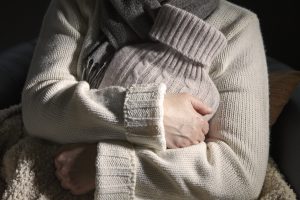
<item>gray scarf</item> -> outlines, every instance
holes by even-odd
[[[219,5],[219,0],[99,0],[100,12],[100,24],[101,35],[95,48],[89,53],[86,66],[83,70],[83,80],[88,81],[93,88],[97,88],[102,80],[106,67],[110,61],[116,50],[121,48],[126,45],[152,41],[148,35],[153,24],[157,13],[163,4],[167,3],[187,11],[197,16],[202,19],[206,19]]]

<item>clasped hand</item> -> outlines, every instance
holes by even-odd
[[[186,93],[179,94],[170,94],[165,96],[164,103],[164,119],[163,117],[166,141],[168,148],[180,148],[185,147],[205,141],[205,136],[208,132],[209,128],[208,122],[203,119],[203,115],[211,113],[211,109],[200,101],[191,95]],[[70,144],[68,145],[64,145],[57,153],[54,159],[56,170],[56,175],[61,184],[62,187],[68,190],[75,195],[85,194],[95,188],[95,176],[96,174],[95,163],[97,152],[97,144]]]
[[[187,93],[182,93],[178,94],[174,94],[166,95],[164,101],[164,123],[166,142],[168,148],[180,148],[189,146],[205,141],[205,136],[209,130],[209,125],[207,121],[203,119],[203,116],[212,112],[211,108],[210,108],[201,101],[191,95]]]

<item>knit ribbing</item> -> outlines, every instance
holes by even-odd
[[[130,88],[126,94],[124,106],[124,120],[125,126],[128,131],[126,135],[127,138],[130,142],[151,147],[155,149],[162,150],[166,150],[166,144],[164,132],[163,121],[163,110],[159,108],[163,107],[163,101],[166,89],[166,87],[164,84],[154,85],[134,85]]]
[[[134,199],[134,193],[136,176],[135,171],[135,154],[133,149],[129,143],[123,142],[116,142],[117,146],[103,141],[97,145],[97,149],[96,172],[96,184],[95,199],[120,199],[125,200],[130,199]]]
[[[180,52],[187,57],[206,66],[211,64],[211,62],[216,55],[221,51],[226,44],[226,38],[221,32],[194,15],[181,9],[175,7],[167,4],[162,7],[157,17],[150,33],[150,36],[154,39],[159,41],[167,45]]]

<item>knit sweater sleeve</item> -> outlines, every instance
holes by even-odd
[[[234,26],[229,25],[223,29],[228,41],[228,45],[217,57],[213,63],[211,74],[220,94],[220,105],[215,115],[210,122],[210,130],[205,142],[185,148],[168,150],[156,153],[148,149],[133,146],[129,143],[118,141],[106,141],[98,144],[97,169],[96,199],[223,199],[256,199],[262,187],[266,171],[268,157],[269,139],[269,97],[267,69],[263,44],[258,19],[253,13],[246,13],[235,18]],[[224,24],[228,20],[224,18]]]
[[[164,84],[133,85],[129,88],[111,86],[101,89],[91,89],[88,83],[78,79],[78,61],[89,27],[93,12],[95,1],[69,0],[53,0],[45,16],[40,34],[22,96],[22,104],[23,116],[25,128],[28,134],[61,143],[96,142],[103,139],[115,139],[124,140],[150,148],[162,150],[166,149],[166,145],[162,121],[163,100],[165,91]],[[135,128],[141,129],[143,127],[148,130],[144,135],[136,135],[133,133]],[[140,123],[138,125],[130,123],[134,119],[139,119]]]

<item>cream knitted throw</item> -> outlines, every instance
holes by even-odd
[[[81,196],[72,196],[69,192],[62,189],[54,174],[53,154],[58,146],[45,141],[32,138],[24,135],[22,129],[23,128],[21,114],[21,110],[19,105],[0,111],[0,157],[1,161],[0,165],[1,169],[0,186],[0,196],[4,200],[58,200],[62,199],[67,200],[93,199],[93,194],[91,193]],[[284,200],[291,200],[296,199],[296,196],[292,189],[287,184],[277,168],[271,157],[269,160],[266,177],[264,183],[259,200],[273,200],[277,199]]]

